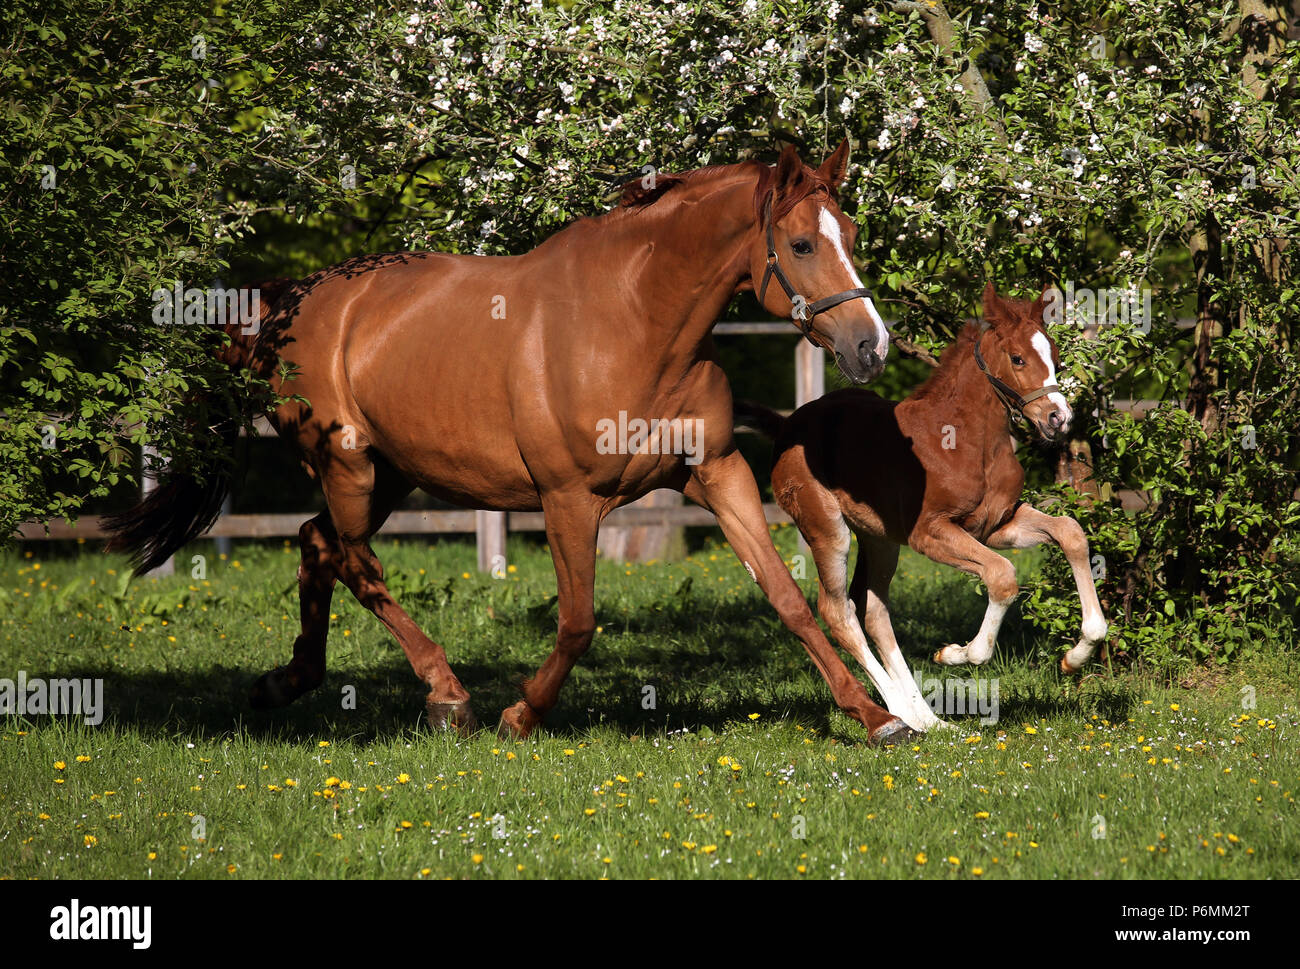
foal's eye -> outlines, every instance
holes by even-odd
[[[1014,365],[1018,367],[1025,365],[1025,360],[1021,357],[1016,355],[1012,355],[1011,360]]]
[[[813,247],[806,239],[798,239],[791,242],[791,247],[794,252],[799,255],[810,255],[813,251]]]

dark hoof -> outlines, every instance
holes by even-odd
[[[503,739],[526,739],[541,722],[541,718],[526,701],[522,700],[503,712],[498,727],[498,736]]]
[[[902,744],[921,735],[899,718],[895,717],[870,733],[868,742],[872,746],[883,746],[889,744]]]
[[[428,724],[436,730],[454,729],[464,737],[478,731],[478,723],[467,700],[456,702],[446,702],[428,701],[426,705]]]
[[[278,667],[262,675],[252,687],[249,697],[250,704],[254,710],[262,711],[285,707],[318,684],[304,685],[296,674],[288,667]]]

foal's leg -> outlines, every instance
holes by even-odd
[[[951,644],[937,651],[932,659],[941,665],[984,664],[992,657],[1002,619],[1019,590],[1014,567],[1009,561],[979,542],[954,523],[945,519],[936,522],[919,534],[912,537],[911,546],[934,561],[950,565],[981,578],[988,590],[988,605],[979,631],[974,639],[965,646]]]
[[[560,688],[575,663],[589,648],[595,630],[594,599],[595,561],[601,510],[596,498],[588,494],[573,498],[543,498],[546,530],[557,578],[559,622],[555,648],[534,677],[523,684],[524,698],[502,713],[499,732],[526,738],[556,704]]]
[[[897,567],[900,547],[887,539],[858,533],[859,551],[850,591],[862,627],[875,645],[895,686],[915,713],[918,722],[908,724],[923,730],[952,725],[937,716],[926,701],[902,654],[894,634],[888,608],[888,590]]]
[[[1108,628],[1098,600],[1091,570],[1088,542],[1085,533],[1075,520],[1067,516],[1052,517],[1024,503],[1017,507],[1013,519],[989,537],[988,544],[994,548],[1029,548],[1047,541],[1055,542],[1063,551],[1072,570],[1081,602],[1082,614],[1081,639],[1060,661],[1062,672],[1071,673],[1078,671],[1092,656],[1097,644],[1105,638]]]
[[[872,701],[864,686],[847,669],[818,626],[800,590],[773,545],[753,474],[737,450],[698,466],[684,490],[687,497],[712,511],[734,551],[752,574],[784,623],[800,640],[831,689],[836,705],[867,728],[870,743],[895,743],[910,733],[907,724]]]
[[[909,692],[893,675],[882,666],[873,653],[849,599],[847,560],[850,549],[850,533],[834,496],[808,483],[798,491],[798,506],[793,509],[797,523],[812,551],[819,575],[818,612],[841,647],[854,656],[863,667],[890,712],[900,717],[914,730],[924,731],[938,721],[926,705],[914,703]],[[879,649],[881,640],[872,635]]]

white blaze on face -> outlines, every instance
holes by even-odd
[[[1044,387],[1056,383],[1056,375],[1051,353],[1051,346],[1046,336],[1040,332],[1035,332],[1032,337],[1031,342],[1047,369],[1047,376],[1043,383]],[[1069,422],[1072,418],[1072,412],[1062,394],[1054,392],[1047,395],[1047,400],[1053,404],[1062,414],[1065,421]]]
[[[853,284],[849,288],[863,288],[863,284],[846,250],[841,230],[836,218],[827,207],[822,207],[819,217],[819,228],[821,235],[827,239]],[[869,298],[864,297],[860,299],[877,331],[876,336],[877,347],[882,348],[882,358],[887,355],[889,344],[889,337],[883,321]]]

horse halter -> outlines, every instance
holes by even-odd
[[[1024,413],[1024,408],[1032,401],[1056,392],[1060,392],[1059,386],[1053,383],[1038,389],[1023,397],[1014,389],[991,373],[982,355],[979,344],[985,329],[974,339],[974,356],[978,367],[988,380],[997,396],[1007,408],[1009,417],[1016,412],[1028,422],[1029,418]]]
[[[774,229],[772,215],[773,195],[769,195],[765,204],[764,216],[767,252],[766,267],[759,293],[760,305],[764,302],[766,290],[770,279],[774,274],[792,304],[791,318],[799,327],[806,339],[814,346],[819,346],[812,338],[812,321],[815,316],[848,300],[859,298],[871,299],[871,291],[865,288],[846,290],[810,303],[795,290],[780,266],[774,239]]]

